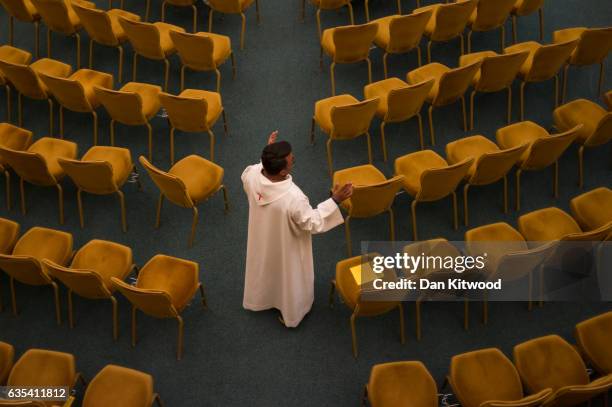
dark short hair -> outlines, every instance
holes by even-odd
[[[281,141],[267,145],[263,150],[261,157],[261,162],[267,174],[276,175],[286,168],[287,162],[286,158],[291,153],[292,149],[290,143],[286,141]]]

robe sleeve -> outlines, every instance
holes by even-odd
[[[304,196],[296,201],[291,213],[291,218],[300,229],[316,234],[325,232],[343,223],[344,219],[337,204],[331,198],[319,204],[316,209],[311,207],[307,198]]]

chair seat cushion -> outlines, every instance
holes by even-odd
[[[197,155],[190,155],[180,160],[169,170],[169,174],[173,175],[181,179],[185,185],[188,194],[193,201],[197,203],[207,198],[218,190],[222,183],[224,171],[221,167]]]
[[[85,153],[81,159],[83,161],[105,161],[111,164],[113,175],[113,180],[118,187],[121,187],[126,181],[132,171],[133,167],[130,151],[125,148],[109,146],[94,146]]]
[[[388,110],[388,95],[392,90],[400,88],[409,87],[410,85],[398,78],[393,77],[388,79],[382,80],[365,86],[364,91],[364,95],[366,99],[379,98],[379,101],[376,113],[378,117],[383,118],[386,114]]]
[[[550,207],[534,211],[526,214],[519,217],[518,224],[520,233],[524,236],[527,241],[536,242],[545,242],[554,240],[558,240],[567,235],[582,232],[577,222],[568,214],[564,211],[556,207]]]
[[[94,86],[98,86],[106,88],[112,89],[113,85],[113,79],[112,75],[105,73],[88,69],[80,69],[70,76],[70,79],[78,81],[82,84],[84,90],[85,96],[91,105],[95,108],[100,104],[95,95]]]
[[[58,162],[58,158],[62,158],[75,159],[77,155],[77,151],[78,147],[76,143],[70,141],[48,137],[43,137],[35,142],[28,148],[28,152],[37,153],[41,155],[45,159],[49,172],[58,180],[65,174],[63,169]]]
[[[111,28],[116,38],[121,42],[125,41],[128,38],[119,21],[119,17],[132,21],[141,21],[141,17],[138,15],[124,10],[118,9],[112,9],[107,11],[111,24]]]
[[[199,32],[195,34],[197,35],[210,38],[213,42],[213,61],[217,66],[222,64],[231,54],[231,41],[230,37],[223,35],[216,34],[207,32]]]
[[[222,101],[220,93],[214,92],[195,89],[187,89],[179,94],[179,97],[194,98],[201,99],[205,99],[208,105],[208,108],[206,118],[207,125],[210,129],[217,120],[223,111]]]
[[[183,28],[178,26],[162,22],[155,22],[154,25],[158,28],[160,37],[160,45],[162,50],[166,56],[170,55],[176,51],[173,41],[171,39],[169,32],[172,31],[186,32]]]
[[[582,194],[574,198],[570,202],[570,206],[573,216],[577,221],[583,230],[588,231],[596,229],[605,225],[612,221],[612,213],[610,209],[612,206],[612,190],[605,187],[600,187]]]
[[[0,46],[0,60],[16,64],[27,65],[31,60],[32,56],[29,52],[13,47],[9,45]],[[6,84],[6,79],[4,75],[0,71],[0,85]]]
[[[477,52],[464,55],[461,56],[459,62],[459,66],[466,66],[483,60],[488,57],[498,56],[499,54],[493,51],[480,51],[482,52]],[[481,76],[481,70],[479,69],[474,76],[472,83],[473,85],[477,84],[480,80]]]
[[[522,52],[526,51],[530,53],[527,58],[521,67],[519,71],[519,76],[524,77],[529,73],[531,69],[533,64],[534,56],[537,50],[543,46],[535,41],[529,41],[509,46],[504,49],[504,53],[509,54],[507,53]]]
[[[559,107],[554,111],[553,116],[555,125],[559,131],[565,131],[570,129],[579,124],[583,124],[583,126],[578,132],[576,140],[579,144],[584,144],[591,135],[593,135],[600,121],[608,112],[597,104],[585,99],[578,99]]]
[[[131,406],[138,407],[151,406],[153,402],[153,378],[148,374],[135,370],[115,365],[107,365],[94,377],[88,386],[83,401],[84,405],[101,406]]]
[[[524,144],[529,144],[541,137],[548,137],[551,135],[544,128],[531,121],[523,121],[498,129],[496,135],[497,144],[503,149],[512,148]],[[519,161],[522,162],[529,156],[530,150],[526,149]]]
[[[386,181],[385,175],[373,165],[368,164],[349,168],[343,170],[337,171],[333,174],[333,185],[343,185],[347,183],[351,183],[355,186],[365,186],[377,184]],[[352,203],[350,198],[342,202],[341,206],[345,209],[350,212]]]
[[[457,140],[446,145],[446,154],[448,163],[454,164],[470,158],[474,158],[474,162],[467,174],[470,178],[475,172],[478,160],[483,154],[500,151],[499,147],[494,143],[482,135],[474,135]]]
[[[36,73],[42,73],[47,75],[56,77],[65,78],[69,76],[72,72],[72,67],[68,64],[63,63],[59,61],[47,58],[42,58],[30,64],[30,68]],[[39,80],[41,86],[45,92],[48,90],[46,86],[43,82]]]
[[[142,100],[142,108],[144,116],[148,119],[152,118],[159,110],[161,106],[159,98],[159,93],[162,91],[160,86],[143,83],[133,82],[129,82],[120,89],[121,91],[138,93]]]
[[[409,84],[414,84],[431,79],[435,80],[434,84],[431,89],[428,95],[427,99],[430,103],[438,96],[440,79],[443,74],[451,70],[449,67],[439,63],[430,63],[407,73],[407,80]]]
[[[360,103],[356,98],[348,94],[341,94],[343,95],[334,96],[320,100],[315,103],[315,109],[314,118],[316,122],[326,134],[330,134],[333,128],[333,125],[331,117],[331,112],[333,107],[344,106],[357,103]]]
[[[442,157],[432,150],[424,150],[405,155],[395,160],[395,171],[396,175],[404,175],[403,184],[404,189],[412,196],[416,196],[421,189],[421,174],[425,171],[431,169],[448,167],[448,163]]]

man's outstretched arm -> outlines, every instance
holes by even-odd
[[[342,186],[336,185],[332,193],[332,197],[318,205],[317,208],[312,208],[305,196],[297,203],[291,215],[294,222],[303,230],[308,231],[314,234],[325,232],[345,222],[339,209],[338,204],[351,196],[353,189],[352,184],[346,184]]]

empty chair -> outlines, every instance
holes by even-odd
[[[158,202],[155,227],[159,228],[162,206],[164,198],[179,206],[192,209],[193,219],[189,241],[189,248],[193,245],[199,214],[197,205],[215,194],[220,190],[223,190],[225,210],[229,209],[226,189],[223,183],[224,170],[219,166],[197,155],[190,155],[176,162],[166,173],[155,167],[141,155],[139,161],[147,171],[160,191]]]
[[[612,214],[609,209],[612,204],[612,190],[606,187],[599,187],[575,197],[570,202],[570,208],[573,216],[583,230],[588,231],[597,229],[612,222]]]
[[[471,40],[473,32],[481,32],[490,31],[500,28],[500,50],[503,51],[505,44],[505,23],[509,16],[514,6],[515,0],[479,0],[476,7],[469,18],[468,27],[469,29],[467,39],[467,52],[472,53]]]
[[[33,227],[24,234],[17,242],[11,254],[0,254],[0,268],[9,275],[12,307],[14,316],[18,314],[15,287],[15,280],[23,284],[37,286],[48,285],[52,286],[54,293],[56,320],[59,326],[61,321],[59,297],[59,289],[57,284],[46,271],[41,263],[44,258],[61,265],[66,265],[72,254],[73,239],[71,233],[40,227]],[[41,386],[44,383],[36,383]]]
[[[257,21],[258,25],[260,21],[259,4],[258,0],[208,0],[209,12],[208,32],[212,33],[213,21],[213,12],[216,12],[224,14],[240,14],[242,19],[240,42],[240,49],[244,49],[245,40],[246,20],[245,10],[255,2]]]
[[[368,400],[372,407],[391,407],[403,405],[409,405],[415,407],[436,407],[438,403],[438,390],[435,381],[425,366],[420,361],[402,361],[377,364],[372,367],[368,383],[365,387],[363,401]]]
[[[522,172],[527,171],[538,171],[548,167],[553,166],[553,194],[556,199],[558,196],[558,161],[562,155],[575,139],[580,126],[577,126],[565,132],[552,135],[545,129],[533,122],[526,121],[517,123],[498,129],[496,133],[497,144],[503,149],[511,148],[528,143],[528,147],[517,162],[516,181],[516,211],[520,210],[521,198],[520,180]]]
[[[0,153],[9,166],[16,172],[19,177],[20,187],[21,209],[24,216],[26,212],[25,188],[24,181],[39,186],[56,187],[58,194],[59,220],[60,224],[64,224],[63,195],[63,189],[60,182],[65,175],[65,172],[58,162],[58,158],[65,158],[72,159],[76,157],[77,153],[77,146],[75,143],[59,139],[48,137],[43,137],[35,142],[25,151],[18,151],[0,146]]]
[[[384,50],[383,58],[384,78],[388,77],[387,59],[389,54],[404,54],[416,49],[417,55],[418,66],[421,66],[421,50],[419,45],[427,23],[431,17],[433,11],[421,11],[421,12],[405,15],[394,15],[381,18],[373,21],[378,27],[374,42],[378,47]]]
[[[407,73],[406,79],[409,83],[413,84],[432,79],[435,81],[433,86],[429,92],[427,100],[430,105],[428,111],[431,142],[435,146],[435,135],[433,123],[433,111],[434,107],[440,107],[452,104],[461,100],[463,119],[464,131],[468,130],[464,95],[478,71],[481,64],[480,60],[471,64],[452,69],[440,63],[431,63]]]
[[[484,51],[476,53],[467,54],[460,57],[460,66],[464,66],[469,65],[477,61],[481,61],[480,69],[473,78],[472,83],[473,88],[470,97],[470,129],[474,129],[474,100],[476,93],[489,93],[507,90],[507,122],[509,125],[512,120],[512,85],[521,67],[527,58],[529,54],[528,52],[517,52],[500,55],[492,51]]]
[[[324,133],[329,137],[327,141],[327,154],[329,174],[331,179],[333,172],[333,164],[331,144],[333,140],[347,140],[356,138],[365,134],[368,148],[368,162],[372,165],[371,136],[370,138],[369,128],[376,111],[378,104],[378,99],[368,99],[361,102],[349,94],[345,94],[320,100],[315,103],[315,111],[312,120],[310,139],[314,144],[314,137],[315,123],[319,126]]]
[[[30,131],[13,125],[8,123],[0,123],[0,147],[5,147],[12,150],[23,151],[27,149],[31,144],[32,134]],[[10,183],[10,175],[8,162],[7,162],[0,153],[0,170],[4,173],[6,185],[6,195],[7,209],[11,209],[12,201]]]
[[[12,368],[14,360],[14,347],[8,343],[0,341],[0,385],[5,385],[9,374]]]
[[[373,23],[359,25],[353,25],[326,29],[322,34],[321,40],[320,65],[322,70],[323,53],[327,54],[332,60],[330,67],[330,72],[332,95],[335,95],[336,90],[335,83],[335,67],[337,63],[344,64],[361,62],[366,61],[368,70],[368,83],[372,83],[371,61],[369,57],[370,49],[377,32],[377,24]]]
[[[84,219],[82,199],[82,192],[98,195],[117,194],[119,198],[121,213],[122,232],[127,232],[127,226],[124,194],[121,189],[128,179],[131,173],[135,170],[130,151],[125,148],[105,146],[94,146],[87,151],[80,160],[74,159],[59,158],[58,162],[64,171],[73,181],[77,187],[77,201],[81,228],[84,228]]]
[[[582,354],[590,364],[596,369],[599,374],[604,375],[612,374],[612,355],[609,351],[609,344],[612,339],[612,312],[607,312],[588,319],[577,324],[575,328],[575,337]]]
[[[345,219],[345,227],[348,256],[352,256],[352,245],[350,229],[350,220],[353,218],[366,218],[376,216],[386,211],[389,215],[390,241],[395,241],[394,214],[392,207],[396,193],[402,188],[403,175],[397,176],[388,180],[382,172],[372,165],[369,164],[336,171],[333,176],[332,185],[343,185],[349,183],[353,184],[354,188],[352,196],[341,203],[340,206],[349,214]]]
[[[578,99],[554,109],[553,116],[555,127],[560,131],[566,131],[581,124],[583,124],[575,140],[580,146],[578,150],[579,174],[579,187],[583,188],[583,157],[585,147],[591,148],[600,146],[609,142],[612,138],[612,111],[607,111],[597,104],[585,99]]]
[[[132,81],[136,81],[137,67],[137,60],[138,56],[149,59],[164,62],[164,91],[168,88],[170,64],[168,57],[176,52],[176,48],[170,36],[171,31],[185,32],[183,28],[163,22],[149,23],[127,19],[119,17],[119,22],[134,50],[133,61]]]
[[[132,251],[129,247],[109,241],[94,239],[86,244],[77,251],[69,267],[58,264],[52,260],[46,259],[42,261],[48,274],[60,281],[67,287],[68,309],[68,317],[70,329],[74,326],[73,305],[72,294],[76,294],[81,297],[89,299],[105,299],[110,300],[112,307],[112,333],[115,340],[118,336],[118,305],[114,294],[115,288],[111,283],[111,278],[117,278],[123,281],[134,269]]]
[[[605,394],[612,386],[612,375],[608,375],[592,381],[589,378],[586,367],[578,352],[573,346],[557,335],[549,335],[527,341],[513,347],[514,361],[522,381],[529,392],[534,393],[547,388],[552,389],[553,393],[542,405],[547,406],[575,406],[589,401],[600,394]]]
[[[192,10],[193,19],[192,26],[192,32],[196,33],[197,29],[197,14],[198,14],[195,0],[163,0],[161,7],[161,21],[164,22],[165,18],[167,5],[171,5],[177,7],[190,7]],[[148,19],[148,13],[147,15],[147,21]],[[150,3],[150,0],[147,2]]]
[[[73,7],[90,39],[89,44],[89,56],[88,65],[90,69],[93,67],[93,49],[94,43],[104,46],[116,48],[119,54],[118,69],[118,83],[122,82],[124,51],[123,45],[127,40],[127,36],[123,28],[119,22],[119,17],[129,20],[140,21],[140,16],[120,9],[112,9],[107,11],[79,6],[78,4],[74,4]]]
[[[30,0],[4,0],[0,3],[4,8],[8,15],[9,20],[8,27],[8,41],[10,46],[14,45],[14,20],[16,19],[23,22],[34,24],[35,32],[35,56],[38,60],[39,54],[39,43],[40,21],[40,14]]]
[[[159,97],[162,105],[168,114],[168,119],[170,123],[170,160],[173,165],[175,161],[175,134],[176,130],[184,132],[207,132],[209,136],[210,150],[210,160],[214,162],[215,136],[212,130],[213,127],[221,115],[223,116],[223,122],[226,137],[228,133],[226,115],[222,103],[221,96],[219,93],[193,89],[186,89],[177,96],[162,92]]]
[[[111,117],[110,132],[111,145],[115,146],[115,122],[130,126],[146,126],[148,131],[148,157],[152,162],[153,148],[153,129],[149,121],[154,117],[161,107],[159,96],[162,89],[158,86],[144,83],[130,82],[117,91],[100,87],[94,86],[95,95],[99,101],[107,111]]]
[[[233,79],[236,74],[235,60],[229,37],[217,34],[201,32],[194,34],[183,33],[176,31],[171,31],[170,36],[175,46],[182,65],[181,70],[180,89],[183,90],[185,82],[185,72],[187,68],[196,71],[215,71],[217,81],[216,91],[220,93],[221,83],[221,74],[218,68],[231,56]]]
[[[26,65],[30,63],[32,56],[29,52],[7,45],[2,45],[0,48],[0,61],[12,62],[17,64]],[[2,71],[0,65],[0,86],[4,86],[6,94],[6,118],[7,122],[10,122],[12,118],[12,112],[11,89],[7,79]]]
[[[111,283],[132,303],[132,346],[136,345],[136,314],[137,310],[154,317],[161,318],[175,318],[178,322],[178,336],[177,359],[181,360],[183,344],[183,320],[180,314],[192,299],[198,290],[201,294],[203,307],[206,308],[206,301],[203,287],[199,279],[199,267],[198,263],[174,257],[158,254],[149,260],[139,272],[135,285],[131,285],[115,277],[111,277]]]
[[[559,82],[558,73],[566,62],[574,49],[576,45],[576,41],[570,41],[557,44],[543,45],[533,41],[518,44],[505,48],[504,53],[511,53],[528,51],[529,55],[519,70],[518,76],[521,80],[520,89],[520,121],[524,120],[524,90],[527,83],[541,82],[555,79],[554,107],[557,107],[559,99]]]
[[[494,143],[482,135],[476,135],[457,140],[446,145],[446,151],[447,161],[451,164],[459,163],[467,159],[473,159],[474,163],[466,175],[465,184],[463,189],[464,207],[464,216],[465,224],[467,227],[469,218],[468,191],[471,186],[482,185],[489,185],[497,182],[503,179],[503,203],[504,213],[508,213],[508,184],[507,175],[528,147],[527,143],[502,150]]]
[[[522,16],[526,16],[531,14],[537,11],[539,19],[539,41],[543,41],[544,34],[543,9],[544,4],[544,0],[517,0],[511,12],[512,18],[512,29],[513,43],[517,43],[517,17]]]
[[[456,196],[455,190],[461,181],[467,174],[474,161],[472,158],[466,159],[461,162],[451,165],[431,149],[417,152],[405,155],[396,159],[394,165],[394,174],[399,175],[404,175],[403,182],[403,188],[413,199],[411,205],[413,240],[418,240],[416,212],[416,207],[419,202],[428,202],[440,200],[448,196],[452,196],[454,230],[458,229],[458,220]]]
[[[20,231],[20,225],[12,220],[0,218],[0,254],[11,254]],[[0,356],[0,385],[5,383],[6,376],[3,377],[2,363],[2,359]],[[0,311],[3,311],[3,304],[1,292],[0,293]],[[3,351],[2,346],[0,346],[0,353]],[[7,370],[6,374],[8,374]]]
[[[93,87],[96,86],[112,89],[113,85],[113,77],[109,74],[88,69],[80,69],[67,78],[50,76],[41,73],[40,77],[51,93],[60,104],[59,113],[60,137],[64,138],[64,108],[74,112],[87,113],[91,113],[93,120],[93,144],[97,146],[98,138],[98,116],[95,110],[100,104],[96,97]]]

